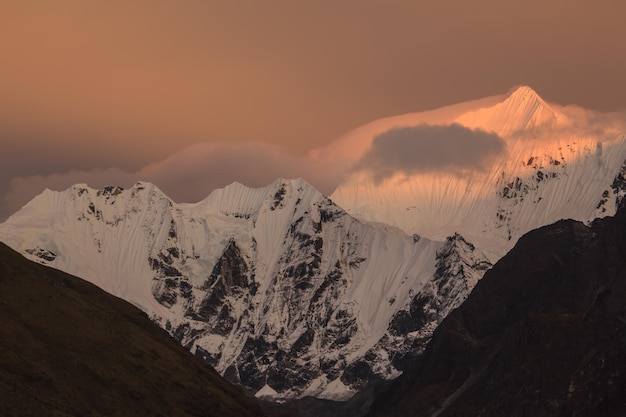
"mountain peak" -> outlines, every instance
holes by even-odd
[[[521,85],[514,88],[507,96],[507,100],[512,100],[516,102],[538,102],[545,103],[535,90],[530,87],[526,85]]]
[[[493,106],[472,111],[462,115],[456,121],[470,128],[477,128],[495,132],[502,136],[509,136],[538,128],[548,129],[563,125],[567,120],[565,116],[548,105],[531,87],[523,85],[516,88],[501,102]]]
[[[273,182],[272,185],[277,186],[287,186],[285,185],[291,186],[295,188],[299,188],[304,189],[314,188],[313,186],[303,179],[301,178],[288,179],[284,178],[279,178]]]
[[[537,93],[537,92],[528,86],[523,85],[518,87],[512,91],[502,103],[505,107],[509,108],[514,114],[526,116],[532,115],[538,112],[544,112],[554,114],[554,112],[551,108]]]

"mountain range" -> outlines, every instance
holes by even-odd
[[[217,370],[261,396],[288,397],[311,395],[339,399],[360,389],[372,379],[398,376],[399,370],[392,364],[432,332],[439,317],[460,303],[490,263],[458,235],[443,243],[408,235],[394,228],[372,227],[353,218],[302,180],[279,180],[264,189],[252,189],[236,184],[213,193],[205,200],[193,205],[176,205],[152,184],[139,183],[126,191],[116,187],[97,191],[80,184],[62,193],[46,191],[0,227],[7,242],[36,260],[82,277],[139,306],[186,347],[215,366]],[[439,300],[435,297],[434,276],[453,297]],[[466,271],[457,271],[452,263],[461,262],[471,267]]]
[[[0,369],[0,411],[7,416],[40,415],[187,415],[361,416],[369,410],[368,416],[438,415],[503,415],[566,416],[589,415],[623,416],[626,409],[623,354],[626,349],[625,324],[626,210],[620,209],[614,218],[597,219],[589,226],[567,219],[528,233],[481,280],[464,303],[445,318],[436,330],[424,353],[411,360],[404,374],[374,395],[363,392],[344,404],[309,399],[293,401],[300,411],[266,403],[265,410],[221,379],[212,369],[173,341],[141,311],[80,279],[26,259],[0,243],[1,332]]]
[[[310,396],[329,399],[345,399],[376,382],[392,379],[407,371],[413,357],[422,352],[440,321],[465,300],[479,280],[526,232],[566,217],[589,223],[595,218],[614,214],[625,193],[626,130],[621,122],[577,108],[548,104],[529,87],[520,87],[499,102],[492,99],[376,121],[351,132],[323,151],[351,158],[349,175],[329,198],[302,180],[278,180],[264,188],[252,189],[236,183],[214,191],[204,200],[194,204],[176,204],[152,184],[141,182],[126,190],[111,186],[98,191],[80,183],[62,192],[45,191],[0,225],[0,240],[31,259],[81,277],[138,306],[185,347],[215,367],[223,375],[261,398],[288,399]],[[424,147],[446,142],[436,166],[421,156]],[[394,143],[408,158],[388,153],[389,145]]]

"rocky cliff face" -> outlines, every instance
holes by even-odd
[[[446,242],[436,253],[436,268],[432,279],[419,292],[411,291],[408,303],[394,314],[384,335],[378,344],[368,352],[368,357],[372,359],[381,356],[390,351],[394,354],[391,362],[395,368],[404,371],[407,365],[407,361],[422,353],[436,327],[441,321],[445,317],[465,300],[478,281],[492,265],[481,252],[460,235],[456,234],[447,238]],[[393,351],[388,347],[393,346]]]

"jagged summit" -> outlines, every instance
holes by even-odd
[[[24,209],[33,208],[41,209],[43,207],[47,210],[63,209],[67,201],[76,201],[81,200],[86,203],[90,203],[94,200],[101,200],[106,201],[108,205],[113,205],[116,200],[147,200],[154,199],[161,200],[173,203],[166,194],[155,185],[151,183],[143,181],[138,181],[134,185],[127,189],[119,186],[107,186],[100,189],[93,188],[85,183],[78,183],[70,186],[66,189],[62,191],[57,191],[46,189],[25,205]]]
[[[470,128],[479,128],[484,130],[493,131],[504,137],[534,130],[538,128],[549,129],[564,125],[567,121],[566,116],[554,109],[548,104],[531,88],[527,86],[520,86],[510,93],[505,100],[493,106],[472,111],[461,115],[456,121]]]

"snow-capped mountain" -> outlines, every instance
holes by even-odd
[[[586,221],[612,214],[626,192],[626,123],[616,118],[547,103],[528,87],[521,87],[505,97],[495,97],[423,113],[398,116],[364,125],[312,156],[353,168],[329,199],[302,180],[279,180],[264,188],[252,189],[236,183],[212,192],[205,200],[194,204],[175,204],[153,184],[139,182],[127,191],[115,186],[97,190],[78,184],[63,192],[45,191],[0,226],[0,239],[32,259],[87,279],[111,293],[138,305],[193,353],[209,361],[220,373],[262,397],[293,398],[311,395],[323,398],[345,398],[375,381],[399,376],[409,354],[424,347],[438,323],[464,300],[482,275],[527,231],[566,217]],[[458,147],[480,163],[468,164],[454,154],[456,166],[431,164],[420,155],[409,154],[425,165],[406,166],[406,157],[377,177],[366,163],[378,140],[394,129],[405,129],[401,134],[428,133],[431,126],[436,134],[459,132],[470,139],[486,140],[491,148],[483,156],[457,140]],[[450,154],[460,151],[443,147]]]
[[[456,126],[498,135],[504,150],[477,169],[414,170],[410,172],[398,170],[388,177],[377,180],[365,169],[353,171],[331,196],[334,201],[355,217],[373,222],[384,222],[398,227],[407,232],[438,240],[457,232],[481,249],[494,262],[507,252],[523,233],[563,218],[570,218],[588,222],[595,218],[614,214],[617,205],[624,195],[624,175],[626,171],[626,120],[598,114],[573,106],[565,107],[547,103],[530,88],[523,86],[495,102],[492,98],[472,109],[459,110],[459,105],[422,114],[411,114],[377,121],[348,134],[332,147],[338,150],[348,144],[365,154],[376,139],[393,129],[426,126],[434,119],[436,126]]]
[[[152,184],[138,183],[126,191],[116,186],[97,190],[78,184],[63,192],[45,191],[0,226],[0,238],[14,248],[40,262],[88,279],[110,292],[139,306],[188,348],[214,365],[219,372],[264,397],[287,398],[314,395],[325,398],[345,398],[373,381],[399,375],[406,353],[423,347],[438,322],[464,299],[489,264],[482,254],[456,234],[445,242],[433,241],[380,225],[376,227],[359,222],[302,180],[279,180],[267,187],[253,190],[237,183],[215,191],[198,204],[175,204]]]

